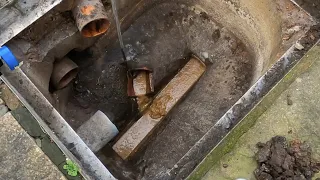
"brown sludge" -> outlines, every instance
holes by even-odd
[[[253,172],[258,180],[311,180],[314,175],[319,172],[320,168],[320,162],[313,159],[311,155],[312,155],[312,151],[310,146],[306,142],[302,142],[298,140],[291,141],[288,145],[286,138],[280,136],[276,136],[269,141],[265,143],[258,143],[257,146],[259,150],[256,155],[256,159],[258,163],[258,168]]]

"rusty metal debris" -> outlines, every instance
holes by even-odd
[[[73,61],[66,57],[61,60],[55,62],[54,64],[53,71],[51,77],[51,83],[56,90],[61,89],[67,86],[76,76],[78,72],[78,67]]]
[[[79,30],[84,37],[94,37],[104,33],[109,29],[110,25],[110,23],[107,17],[107,13],[104,6],[100,0],[76,0],[74,5],[73,12],[74,17],[76,21],[77,26]]]
[[[205,71],[206,66],[202,61],[195,57],[192,57],[188,63],[181,70],[166,86],[155,98],[152,103],[150,107],[147,109],[145,114],[116,142],[113,148],[118,154],[121,158],[126,159],[133,155],[152,133],[157,126],[161,123],[164,118],[170,111],[179,101],[192,87],[199,79]]]
[[[129,70],[128,70],[127,74],[128,80],[128,85],[127,90],[128,96],[133,97],[135,97],[144,96],[154,92],[153,75],[153,71],[150,69],[146,67],[142,67],[144,68],[137,68]]]

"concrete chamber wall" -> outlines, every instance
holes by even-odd
[[[182,1],[176,1],[176,2],[198,9],[203,12],[205,12],[220,24],[225,27],[238,37],[246,46],[255,58],[256,63],[254,77],[254,81],[264,73],[276,60],[276,56],[279,52],[282,41],[281,35],[282,31],[282,20],[280,12],[277,8],[279,4],[271,0],[257,0],[253,1],[249,0],[194,0]],[[163,0],[141,1],[135,1],[126,2],[129,0],[122,0],[120,4],[120,13],[125,17],[131,13],[138,16],[148,9],[159,3],[168,2]],[[124,18],[123,24],[131,24],[134,19],[130,18]]]

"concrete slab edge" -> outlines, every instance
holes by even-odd
[[[229,152],[234,146],[240,137],[250,129],[255,123],[258,118],[273,104],[274,100],[280,96],[282,92],[286,90],[296,78],[303,73],[314,63],[318,56],[320,52],[320,48],[319,44],[314,47],[290,70],[271,90],[267,95],[263,97],[261,101],[236,125],[233,130],[228,133],[221,141],[206,157],[193,172],[188,178],[190,180],[201,179],[210,169],[215,163],[219,162],[219,159]]]
[[[80,172],[85,179],[102,179],[111,180],[115,179],[105,166],[101,162],[70,126],[58,112],[35,86],[31,81],[24,73],[20,68],[16,69],[13,71],[9,71],[5,68],[2,68],[3,75],[1,77],[2,81],[6,84],[30,112],[46,132],[62,151],[65,155],[80,167],[81,171]]]

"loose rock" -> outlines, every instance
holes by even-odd
[[[5,104],[4,100],[0,98],[0,105],[4,105]]]
[[[0,117],[1,117],[7,113],[8,111],[8,107],[4,105],[0,105]]]
[[[19,100],[6,85],[3,84],[1,87],[2,95],[2,97],[5,102],[7,106],[10,110],[14,110],[18,108],[20,106],[20,102]]]
[[[303,50],[304,49],[304,45],[303,47],[300,43],[297,42],[295,45],[295,48],[299,50]]]

